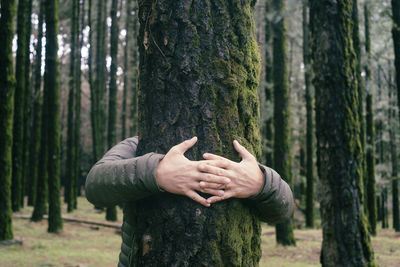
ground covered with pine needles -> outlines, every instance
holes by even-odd
[[[120,234],[116,229],[72,222],[64,222],[64,229],[62,233],[57,235],[47,233],[47,220],[37,223],[33,223],[26,219],[14,218],[14,238],[23,239],[23,245],[14,245],[0,248],[0,267],[22,266],[63,266],[84,267],[113,266],[117,265],[121,239]],[[262,258],[259,266],[283,267],[288,266],[319,266],[319,256],[322,238],[320,229],[296,229],[295,234],[297,246],[293,247],[287,247],[277,246],[275,240],[275,227],[263,225],[262,242]],[[400,233],[396,233],[391,229],[379,229],[377,237],[372,238],[376,261],[381,266],[400,266]],[[78,205],[79,209],[70,214],[66,214],[66,206],[63,207],[64,215],[76,218],[105,222],[104,213],[96,213],[92,205],[83,198],[79,198]],[[26,207],[15,215],[31,214],[32,208]],[[118,210],[118,221],[122,222],[122,212]]]

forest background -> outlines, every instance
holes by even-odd
[[[137,102],[138,52],[138,7],[136,1],[115,0],[103,1],[82,0],[63,1],[59,3],[31,0],[9,1],[1,0],[2,28],[7,17],[6,8],[11,4],[16,16],[11,21],[16,30],[12,37],[12,57],[14,62],[16,86],[13,104],[13,133],[12,162],[5,163],[13,167],[9,193],[4,193],[7,183],[2,184],[1,196],[10,198],[18,238],[25,238],[25,229],[37,227],[32,223],[27,226],[21,220],[22,215],[29,215],[32,221],[41,221],[45,214],[49,214],[48,232],[62,232],[59,238],[68,240],[68,233],[61,221],[62,211],[85,221],[93,219],[108,224],[79,196],[84,196],[84,185],[86,176],[91,167],[108,148],[127,137],[137,135],[138,106]],[[280,127],[279,122],[274,121],[274,66],[274,38],[281,38],[287,47],[282,54],[286,61],[289,102],[288,106],[290,155],[292,162],[289,181],[295,196],[297,209],[294,218],[294,238],[298,230],[303,239],[317,241],[315,256],[321,241],[320,195],[317,168],[315,125],[314,89],[307,79],[312,80],[314,75],[310,64],[312,48],[304,33],[309,33],[309,3],[305,1],[287,0],[282,9],[277,8],[274,1],[257,1],[254,9],[255,35],[261,54],[261,71],[259,84],[260,114],[259,124],[261,129],[263,155],[257,160],[273,168],[274,144],[274,131]],[[396,81],[395,57],[392,29],[396,27],[393,21],[396,1],[373,1],[361,0],[355,2],[358,8],[359,56],[359,75],[365,88],[362,92],[361,111],[363,115],[365,136],[364,144],[366,168],[373,166],[367,158],[367,151],[374,151],[373,158],[375,168],[367,169],[369,181],[374,181],[373,189],[368,188],[368,182],[364,183],[364,211],[368,218],[368,228],[372,236],[387,237],[391,253],[388,262],[382,261],[381,265],[400,263],[400,245],[389,242],[399,240],[400,223],[398,200],[398,154],[399,134],[398,85]],[[59,84],[59,91],[45,93],[44,75],[47,64],[49,73]],[[58,21],[57,34],[52,36],[45,26],[45,15]],[[106,221],[120,221],[115,207],[104,210]],[[51,58],[47,56],[52,52],[59,62],[59,73],[51,73]],[[44,152],[57,154],[60,168],[53,170],[54,162],[43,156]],[[2,220],[2,240],[12,240],[12,232]],[[286,24],[286,31],[280,36],[274,28],[283,18]],[[269,247],[285,257],[289,253],[303,255],[298,251],[282,252],[281,247]],[[0,247],[8,253],[18,252],[21,248],[14,245],[11,249]],[[48,43],[58,45],[58,50],[46,51]],[[375,212],[368,209],[368,198],[373,199]],[[277,242],[285,245],[295,245],[289,238]],[[319,259],[310,256],[305,262],[317,264]],[[265,234],[275,230],[269,226],[264,226]],[[8,264],[16,258],[5,257],[3,261]],[[0,118],[8,114],[4,107]],[[79,211],[81,202],[86,214]],[[5,66],[7,60],[1,57],[0,61]],[[368,126],[369,118],[376,127]],[[54,107],[60,112],[58,121]],[[50,129],[54,129],[60,132],[53,135]],[[374,130],[372,135],[367,132],[369,127]],[[50,136],[59,136],[59,140],[53,140]],[[61,189],[47,191],[48,187]],[[268,265],[268,257],[262,259]],[[266,243],[274,242],[270,237]],[[303,229],[317,229],[308,232]]]

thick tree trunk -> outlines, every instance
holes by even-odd
[[[375,236],[376,235],[377,215],[376,190],[375,181],[375,130],[374,124],[373,103],[373,90],[371,82],[372,77],[370,68],[371,64],[371,48],[369,12],[369,4],[367,1],[364,5],[365,40],[365,48],[367,60],[365,68],[365,84],[367,91],[366,112],[367,110],[366,119],[366,129],[367,137],[366,158],[367,172],[365,176],[367,181],[367,191],[365,192],[367,201],[369,228],[371,234]]]
[[[290,146],[290,134],[289,115],[290,111],[289,98],[289,92],[286,57],[286,30],[284,14],[284,0],[274,0],[273,5],[278,17],[274,19],[273,30],[274,35],[273,40],[273,68],[274,90],[274,145],[274,168],[289,185],[292,186],[292,164]],[[283,245],[295,245],[295,241],[293,231],[293,223],[291,218],[287,222],[281,223],[276,225],[276,238],[277,242]]]
[[[314,82],[316,105],[316,112],[318,167],[320,182],[320,192],[321,216],[323,232],[323,238],[321,254],[321,262],[323,266],[374,266],[374,258],[361,201],[362,195],[362,149],[360,145],[360,127],[359,98],[356,80],[351,78],[356,76],[358,71],[357,62],[358,58],[353,45],[353,30],[352,21],[355,3],[353,1],[311,0],[310,12],[311,30],[313,36],[312,47],[313,70],[315,75]]]
[[[264,87],[265,94],[265,100],[269,111],[273,109],[273,79],[272,46],[273,34],[272,27],[272,23],[266,15],[265,24],[265,89]],[[266,118],[265,125],[265,139],[267,146],[265,153],[265,157],[266,165],[272,167],[273,165],[273,141],[274,137],[273,132],[273,113],[269,112],[268,114],[265,114]],[[272,12],[272,5],[270,0],[265,0],[265,12],[267,13]]]
[[[116,137],[117,103],[117,76],[116,74],[118,66],[118,45],[119,31],[117,11],[118,11],[118,0],[112,0],[112,4],[110,14],[112,22],[111,27],[111,32],[110,39],[111,43],[110,50],[111,61],[110,72],[109,95],[109,99],[108,126],[108,135],[107,139],[108,147],[109,148],[113,147],[116,143]],[[117,211],[115,206],[112,207],[107,207],[106,214],[106,220],[111,221],[117,221]]]
[[[125,1],[125,8],[126,12],[125,21],[125,28],[126,32],[124,46],[123,71],[124,69],[123,76],[124,81],[123,94],[122,104],[121,121],[121,139],[123,140],[128,136],[126,131],[127,127],[127,106],[128,90],[131,86],[129,76],[131,75],[129,71],[129,59],[130,55],[129,51],[131,28],[131,1]]]
[[[397,91],[398,102],[399,112],[399,121],[400,119],[400,0],[393,0],[391,1],[392,5],[392,15],[393,23],[392,32],[394,48],[395,58],[396,79]]]
[[[306,226],[312,228],[314,227],[314,201],[315,197],[314,188],[314,166],[313,162],[314,148],[314,131],[313,114],[314,104],[312,91],[311,84],[311,75],[310,54],[310,50],[309,37],[310,37],[308,16],[309,2],[308,0],[304,0],[303,5],[303,58],[305,70],[306,102],[307,131],[306,136],[306,158],[307,156],[306,165],[307,186],[306,199]]]
[[[23,159],[24,149],[23,145],[24,123],[24,106],[25,84],[26,51],[26,33],[28,2],[28,0],[19,0],[18,5],[17,32],[18,39],[17,42],[18,46],[16,58],[16,88],[14,98],[14,111],[13,130],[12,171],[12,207],[13,211],[18,211],[21,205],[22,191]]]
[[[137,1],[133,1],[132,4],[133,5],[132,9],[135,15],[131,16],[132,22],[131,27],[132,31],[131,35],[132,39],[131,51],[132,55],[131,60],[131,93],[130,116],[130,136],[134,136],[138,135],[138,101],[137,96],[138,86],[138,67],[139,63],[138,54],[138,49],[139,49],[137,40],[139,19],[138,15],[139,13]]]
[[[138,155],[153,151],[165,153],[174,145],[193,136],[200,138],[197,145],[187,153],[187,158],[199,160],[204,152],[217,153],[233,160],[240,160],[232,145],[233,139],[238,139],[253,153],[260,157],[260,137],[257,121],[259,117],[259,110],[257,89],[259,76],[260,60],[257,46],[254,36],[254,24],[253,17],[254,1],[164,0],[139,2],[140,31],[139,35],[140,51],[139,104],[140,136]],[[236,199],[227,200],[207,208],[185,197],[165,193],[137,202],[132,257],[132,266],[257,266],[261,255],[260,244],[260,224],[258,219],[244,202]]]
[[[0,140],[0,240],[8,240],[13,238],[12,221],[11,185],[12,179],[12,147],[13,137],[12,133],[13,111],[13,100],[15,88],[15,83],[12,47],[12,42],[14,35],[15,1],[5,1],[1,0],[0,35],[3,39],[0,43],[0,99]]]
[[[61,208],[60,197],[60,121],[59,102],[60,94],[58,57],[57,53],[58,49],[58,43],[57,39],[58,29],[58,0],[46,0],[45,16],[46,28],[46,60],[44,82],[44,90],[48,92],[48,123],[47,127],[48,157],[48,169],[49,209],[48,232],[56,233],[62,230]]]

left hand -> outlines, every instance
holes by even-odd
[[[239,153],[242,158],[242,162],[235,162],[220,156],[209,153],[204,153],[203,158],[207,160],[200,166],[200,170],[203,172],[225,177],[229,178],[232,181],[224,186],[225,191],[222,196],[212,196],[206,200],[211,204],[216,202],[234,197],[235,198],[246,198],[259,193],[264,183],[264,176],[258,165],[256,158],[244,147],[235,140],[233,143],[235,150]],[[201,181],[199,186],[205,190],[210,189],[220,189],[221,184],[217,184]]]

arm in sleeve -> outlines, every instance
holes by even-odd
[[[106,207],[124,203],[130,201],[134,201],[163,191],[158,186],[156,182],[156,170],[159,163],[164,155],[153,153],[149,153],[139,157],[135,157],[138,140],[136,136],[124,140],[109,150],[91,169],[86,179],[85,191],[87,199],[93,204],[97,206],[104,206]]]
[[[278,223],[283,222],[291,217],[294,211],[294,202],[292,192],[289,186],[280,176],[277,172],[270,168],[260,164],[258,165],[264,174],[264,184],[259,194],[250,197],[249,199],[253,207],[255,207],[256,212],[261,220],[265,222],[272,223]]]

